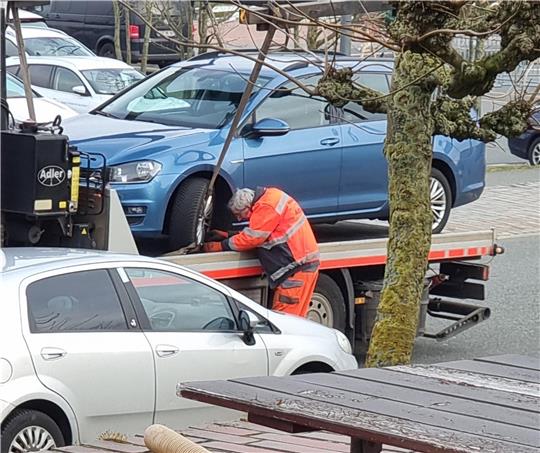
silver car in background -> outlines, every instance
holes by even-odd
[[[352,369],[358,367],[349,342],[341,332],[301,318],[270,311],[222,284],[186,268],[150,258],[84,250],[43,248],[6,248],[0,251],[0,412],[2,453],[32,451],[92,441],[107,430],[128,435],[141,432],[152,423],[161,423],[177,429],[185,425],[209,420],[209,414],[215,417],[216,408],[175,396],[178,382],[273,375],[278,376],[302,373]],[[240,415],[228,412],[227,417]]]
[[[27,57],[32,88],[42,95],[62,103],[80,113],[88,112],[101,104],[123,89],[144,78],[143,74],[124,62],[111,58],[92,56],[62,56],[48,57],[39,56],[35,57]],[[6,62],[7,70],[14,75],[20,76],[20,66],[18,57],[9,57]]]

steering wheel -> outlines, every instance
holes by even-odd
[[[234,330],[234,322],[230,318],[224,317],[218,317],[211,320],[205,324],[202,328],[204,330]]]
[[[170,328],[175,320],[176,314],[171,311],[164,310],[154,313],[150,317],[150,323],[153,328],[158,330]]]

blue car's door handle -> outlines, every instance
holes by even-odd
[[[333,146],[338,143],[340,142],[339,138],[332,137],[330,138],[326,138],[321,140],[320,143],[322,145],[329,146]]]

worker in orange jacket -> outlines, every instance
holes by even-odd
[[[298,203],[284,192],[276,188],[259,188],[255,191],[247,188],[236,190],[227,206],[238,221],[249,220],[249,226],[243,229],[240,233],[217,242],[206,242],[203,246],[203,251],[212,252],[231,250],[240,251],[256,249],[263,268],[269,279],[270,288],[274,289],[272,309],[305,317],[318,279],[319,259],[319,252],[317,243],[310,225]]]

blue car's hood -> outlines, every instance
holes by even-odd
[[[185,128],[138,121],[120,120],[92,114],[84,114],[67,120],[63,123],[64,133],[69,137],[70,143],[77,146],[81,151],[99,153],[105,155],[108,164],[114,164],[143,159],[158,159],[161,154],[180,148],[188,147],[209,141],[218,131],[214,130]]]

